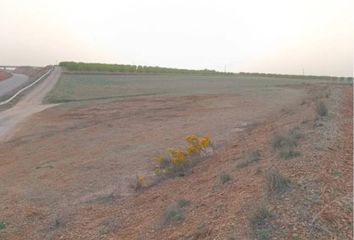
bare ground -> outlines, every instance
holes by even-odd
[[[149,97],[130,98],[125,100],[85,104],[68,104],[49,109],[35,115],[25,123],[12,139],[0,145],[0,219],[7,223],[6,228],[0,231],[0,237],[6,239],[253,239],[257,236],[249,221],[257,204],[265,204],[274,216],[265,224],[269,239],[328,239],[332,237],[349,239],[352,235],[352,90],[350,86],[328,85],[285,87],[277,90],[239,94]],[[183,144],[183,138],[190,133],[210,134],[217,145],[215,154],[198,164],[188,176],[165,180],[141,192],[135,193],[128,185],[136,175],[150,175],[154,166],[150,157],[169,146]],[[281,160],[271,148],[270,142],[274,133],[288,130],[297,126],[304,136],[298,148],[302,155],[289,160]],[[292,185],[290,190],[280,195],[268,195],[265,186],[265,175],[270,168],[276,168],[283,174],[291,179]],[[166,207],[181,198],[191,201],[184,220],[167,226],[162,224],[162,217]],[[249,150],[260,150],[261,161],[241,169],[236,167]],[[315,105],[319,100],[326,101],[330,111],[329,117],[315,122]],[[226,184],[220,184],[219,177],[222,173],[230,174],[231,180]],[[328,97],[322,93],[331,91]]]

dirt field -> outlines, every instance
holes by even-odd
[[[139,88],[143,85],[127,85],[122,88],[111,88],[113,83],[122,86],[122,80],[106,79],[108,87],[103,91],[94,91],[97,79],[90,78],[87,88],[77,87],[83,85],[88,76],[82,76],[78,83],[71,83],[72,90],[67,90],[68,79],[62,80],[48,98],[52,101],[72,101],[33,115],[26,123],[22,124],[12,139],[0,145],[0,239],[331,239],[352,239],[352,123],[352,85],[341,85],[289,83],[246,81],[235,83],[228,79],[221,81],[210,79],[206,82],[207,88],[198,80],[190,82],[173,79],[170,84],[161,85],[162,79],[152,82],[161,87]],[[151,177],[155,165],[151,157],[171,146],[185,146],[184,137],[192,133],[210,135],[215,145],[214,155],[204,159],[183,177],[171,178],[137,192],[130,185],[134,182],[136,175]],[[276,133],[283,133],[296,127],[302,134],[296,149],[296,156],[284,161],[272,147],[272,139]],[[274,169],[291,180],[286,191],[270,194],[266,187],[268,173]],[[181,199],[190,202],[183,210],[183,217],[169,224],[164,224],[164,214],[168,206]],[[260,151],[260,160],[243,167],[239,165],[253,149]],[[315,107],[321,100],[328,108],[328,116],[316,118]],[[258,205],[264,206],[269,213],[255,224],[253,220]],[[229,180],[224,184],[220,182],[220,175],[229,175]],[[136,93],[137,86],[141,93]],[[99,99],[94,101],[77,101]]]

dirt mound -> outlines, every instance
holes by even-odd
[[[4,70],[0,70],[0,81],[4,80],[10,77],[11,77],[11,73],[9,73],[9,72]]]
[[[42,67],[34,67],[24,66],[22,67],[18,67],[12,72],[15,73],[27,75],[30,79],[31,80],[35,80],[41,76],[50,69],[50,66]]]

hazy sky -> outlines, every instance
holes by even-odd
[[[57,61],[68,60],[166,66],[184,68],[207,68],[220,70],[235,71],[267,72],[301,74],[303,68],[306,74],[352,76],[353,72],[354,14],[354,0],[348,0],[246,0],[127,0],[0,0],[1,13],[0,18],[0,64],[31,65],[40,65],[53,64]]]

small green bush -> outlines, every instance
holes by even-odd
[[[7,224],[6,222],[2,221],[0,221],[0,230],[2,230],[6,228]]]
[[[335,175],[337,178],[342,177],[343,174],[342,173],[340,170],[336,170],[335,173]]]

